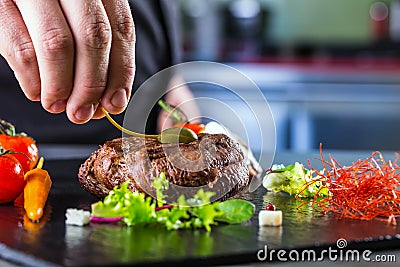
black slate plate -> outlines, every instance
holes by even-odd
[[[241,196],[257,204],[256,214],[270,201],[284,212],[283,227],[259,227],[257,215],[247,223],[239,225],[221,225],[213,228],[210,233],[204,230],[188,231],[168,231],[156,225],[128,227],[116,225],[94,224],[84,227],[70,226],[65,224],[65,210],[70,207],[88,209],[96,199],[81,189],[76,179],[76,173],[82,160],[49,160],[45,164],[53,179],[53,185],[44,217],[40,223],[34,224],[25,218],[22,209],[8,205],[0,205],[0,258],[16,263],[31,266],[114,266],[122,265],[137,266],[161,265],[166,266],[186,266],[223,265],[259,262],[257,255],[263,259],[265,247],[269,253],[265,260],[279,260],[276,253],[272,255],[271,250],[281,250],[286,252],[286,257],[293,249],[300,253],[311,249],[317,253],[330,249],[343,250],[356,249],[360,252],[367,250],[375,251],[400,248],[400,227],[391,225],[378,221],[369,221],[339,220],[332,216],[320,216],[307,208],[298,210],[299,202],[287,195],[268,192],[261,187],[253,193],[246,193]],[[338,248],[337,243],[339,239],[346,241],[346,246]]]

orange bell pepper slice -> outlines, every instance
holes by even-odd
[[[33,221],[38,221],[42,218],[44,209],[49,193],[52,183],[49,174],[46,170],[42,169],[43,163],[43,158],[41,158],[36,168],[29,171],[25,174],[24,178],[26,182],[24,189],[24,208],[29,219]]]

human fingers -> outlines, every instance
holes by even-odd
[[[24,21],[32,40],[36,55],[39,69],[41,89],[40,97],[43,108],[52,113],[59,113],[65,111],[67,100],[71,93],[73,81],[74,47],[74,41],[67,22],[57,0],[31,0],[29,1],[15,1]]]
[[[28,31],[21,15],[15,4],[11,1],[0,1],[0,53],[6,60],[14,72],[16,77],[19,82],[20,86],[28,99],[35,101],[40,101],[40,85],[41,87],[38,65],[34,47]]]
[[[111,27],[105,10],[101,0],[81,1],[83,0],[61,0],[60,3],[70,26],[75,42],[75,59],[74,82],[72,91],[68,101],[66,110],[68,118],[75,123],[84,123],[92,118],[102,95],[106,87],[109,62],[109,56],[111,45]]]
[[[110,58],[107,85],[102,97],[101,104],[108,112],[115,114],[120,113],[125,109],[130,97],[132,87],[135,73],[135,27],[128,1],[122,0],[102,0],[109,19],[112,31],[112,42],[110,54]],[[101,112],[99,116],[103,116]]]

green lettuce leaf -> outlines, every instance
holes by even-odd
[[[142,193],[135,192],[131,192],[128,187],[128,182],[123,183],[120,187],[115,187],[102,201],[92,204],[92,210],[91,214],[93,217],[112,218],[123,217],[123,223],[129,226],[141,223],[158,223],[163,225],[169,230],[205,228],[209,232],[212,226],[218,224],[218,222],[231,223],[240,223],[249,220],[254,213],[254,205],[248,201],[242,200],[230,200],[223,202],[217,202],[211,203],[211,197],[216,193],[205,191],[201,189],[195,194],[193,198],[187,199],[182,195],[178,198],[177,202],[167,208],[160,209],[156,211],[156,203],[157,201],[159,207],[164,203],[167,196],[163,194],[163,190],[168,189],[168,182],[164,174],[154,178],[153,186],[156,190],[157,200],[156,202],[151,198]]]
[[[151,198],[147,198],[144,194],[136,192],[131,192],[128,187],[128,182],[122,184],[119,188],[117,187],[110,191],[103,201],[92,204],[91,208],[92,208],[91,216],[107,218],[122,217],[124,222],[128,225],[132,225],[138,223],[147,223],[156,221],[155,206]]]
[[[223,222],[231,224],[235,224],[245,222],[249,220],[254,214],[255,206],[253,203],[240,199],[230,199],[232,200],[227,200],[223,202],[218,203],[217,208],[218,210],[222,211],[222,214],[214,218],[217,221]]]
[[[317,192],[319,196],[328,196],[328,188],[320,188],[324,185],[318,180],[319,176],[313,176],[314,172],[307,169],[301,163],[295,162],[295,165],[289,165],[285,167],[283,164],[273,166],[263,179],[263,186],[267,189],[271,190],[275,192],[282,191],[289,193],[291,195],[298,195],[301,197],[314,197]]]

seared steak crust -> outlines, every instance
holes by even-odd
[[[78,176],[78,180],[83,188],[98,197],[102,198],[106,196],[110,190],[128,180],[131,191],[139,191],[154,196],[154,191],[151,185],[153,178],[159,176],[161,172],[165,173],[170,186],[166,192],[171,200],[182,194],[190,197],[201,188],[207,191],[212,191],[216,193],[212,200],[225,199],[234,195],[249,184],[249,172],[244,162],[244,156],[237,142],[223,134],[199,134],[199,139],[187,144],[161,144],[157,140],[149,138],[125,137],[112,140],[107,142],[96,151],[81,165]]]

